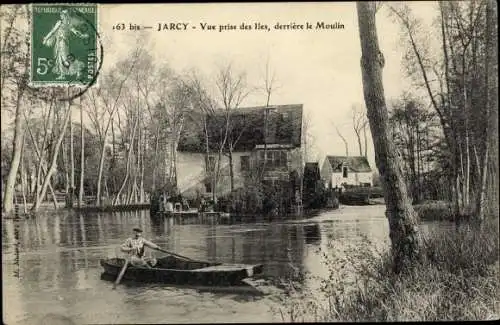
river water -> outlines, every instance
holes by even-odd
[[[217,224],[210,222],[186,221],[180,222],[169,219],[157,223],[150,219],[148,211],[106,214],[100,213],[81,214],[65,211],[19,220],[6,219],[2,221],[3,321],[7,324],[38,324],[43,317],[49,314],[67,316],[77,324],[116,323],[166,323],[265,322],[281,321],[281,317],[271,310],[280,304],[276,299],[235,292],[215,292],[150,284],[122,284],[112,291],[112,282],[100,279],[102,269],[98,262],[101,258],[121,256],[118,247],[131,233],[132,228],[138,226],[144,230],[143,235],[165,249],[196,259],[211,260],[232,263],[265,264],[264,275],[268,277],[281,277],[290,274],[290,266],[318,275],[325,275],[325,267],[317,248],[325,249],[327,241],[335,244],[328,249],[341,250],[348,244],[354,244],[366,237],[384,247],[388,242],[388,225],[384,214],[385,206],[350,207],[341,206],[338,210],[325,212],[304,220],[257,223]],[[162,253],[152,252],[153,256],[159,257]]]

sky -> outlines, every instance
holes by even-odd
[[[219,65],[231,62],[236,69],[245,70],[248,76],[248,83],[255,87],[262,86],[267,59],[279,87],[271,96],[271,105],[290,104],[304,104],[304,115],[309,118],[310,128],[317,150],[313,158],[321,163],[326,155],[345,155],[345,145],[335,131],[335,125],[349,142],[349,155],[358,155],[359,151],[351,119],[351,106],[356,105],[364,106],[360,61],[361,54],[355,2],[337,3],[309,3],[181,4],[102,4],[99,9],[99,27],[104,53],[103,71],[107,70],[119,60],[126,56],[142,42],[158,62],[167,62],[178,74],[195,68],[210,79]],[[386,61],[383,77],[386,99],[399,97],[410,84],[405,80],[402,64],[404,49],[400,40],[400,28],[382,8],[377,14],[377,27],[380,46]],[[242,106],[264,105],[266,100],[264,92],[255,92],[246,98]],[[276,24],[303,24],[308,22],[314,26],[311,30],[274,30]],[[141,32],[126,30],[112,30],[114,26],[123,23],[128,28],[130,24],[152,26],[152,29]],[[158,30],[158,24],[189,23],[187,30]],[[239,30],[242,23],[253,26],[258,22],[268,26],[270,30]],[[342,23],[343,29],[315,29],[317,22],[328,24]],[[368,156],[370,164],[375,168],[373,146],[369,132]],[[411,5],[425,14],[432,4],[424,2]],[[235,24],[236,30],[218,31],[218,25]],[[216,26],[216,30],[202,31],[200,23]]]

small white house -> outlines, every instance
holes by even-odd
[[[327,187],[341,187],[342,185],[363,186],[373,186],[373,176],[371,168],[366,157],[360,156],[352,156],[348,157],[344,156],[327,156],[323,163],[320,173],[322,179]]]

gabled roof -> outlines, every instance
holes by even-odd
[[[362,156],[348,156],[350,157],[342,156],[327,156],[326,158],[329,162],[332,168],[333,172],[342,172],[342,164],[345,163],[349,169],[355,172],[371,172],[372,170],[366,157]]]
[[[228,141],[234,144],[233,152],[249,151],[260,145],[269,144],[289,146],[294,149],[301,146],[303,104],[296,105],[282,105],[266,107],[265,106],[240,108],[232,110],[229,116],[229,132]],[[208,131],[209,145],[210,150],[218,150],[225,134],[226,119],[225,112],[221,110],[214,114],[203,115],[197,111],[186,114],[177,150],[183,152],[205,152],[206,144],[203,119],[205,116]],[[264,138],[264,133],[266,121],[265,117],[266,108],[268,112],[267,125],[267,133]]]

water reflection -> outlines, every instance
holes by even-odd
[[[304,225],[304,228],[306,243],[311,244],[315,243],[319,243],[321,239],[321,235],[320,228],[318,223],[313,223],[315,224]]]
[[[327,215],[323,214],[308,220],[288,222],[218,224],[215,219],[151,219],[147,211],[124,213],[93,213],[85,214],[61,212],[24,220],[3,220],[2,243],[4,290],[14,302],[9,306],[8,313],[12,323],[50,312],[73,314],[83,322],[114,322],[120,319],[126,323],[137,319],[130,311],[130,304],[124,300],[136,297],[138,288],[129,288],[119,296],[109,296],[109,284],[100,279],[101,270],[99,259],[120,255],[119,246],[131,233],[132,228],[138,226],[144,230],[144,237],[152,240],[164,249],[197,259],[218,261],[231,263],[264,264],[264,276],[269,277],[284,277],[295,276],[297,272],[308,271],[319,275],[325,272],[317,251],[318,246],[324,248],[328,241],[333,241],[335,249],[341,249],[345,243],[360,240],[362,234],[375,238],[387,237],[387,223],[385,218],[371,217],[364,209],[362,213],[350,210],[346,213],[333,212]],[[143,287],[150,295],[158,297],[164,295],[181,295],[189,304],[182,302],[184,316],[192,306],[212,304],[205,299],[216,299],[205,294],[194,299],[191,291],[178,291],[163,288]],[[113,315],[99,314],[103,319],[96,320],[93,313],[111,302],[118,313]],[[146,316],[153,306],[143,304],[140,300],[134,302],[145,318],[137,321],[154,322],[156,318]],[[252,308],[242,307],[241,313],[262,314],[265,306],[253,304]],[[217,315],[206,312],[213,318],[232,322],[234,315],[224,319],[224,314]],[[170,318],[180,313],[174,310],[168,319],[175,322],[181,319]],[[373,210],[371,216],[383,215],[383,211]],[[162,253],[150,252],[152,256],[161,257]],[[168,296],[171,302],[179,299]]]

